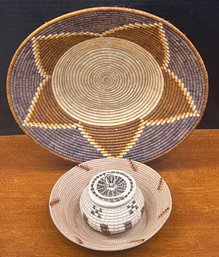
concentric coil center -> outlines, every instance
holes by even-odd
[[[148,114],[156,107],[162,96],[164,81],[161,69],[158,63],[150,53],[140,46],[130,41],[122,39],[110,37],[98,37],[100,38],[90,39],[76,45],[69,50],[60,58],[55,67],[52,76],[52,87],[55,98],[60,107],[69,115],[76,120],[92,125],[107,126],[119,125],[136,119],[145,117]]]

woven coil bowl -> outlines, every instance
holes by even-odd
[[[140,219],[143,214],[144,208],[144,198],[142,193],[135,181],[133,177],[123,171],[114,170],[110,171],[106,171],[96,174],[91,180],[88,186],[84,190],[80,199],[80,209],[84,219],[90,227],[102,233],[109,235],[121,233],[131,229]]]
[[[79,162],[106,157],[123,157],[143,162],[156,158],[178,145],[196,126],[200,120],[206,106],[208,87],[207,74],[202,60],[192,43],[176,28],[168,22],[151,14],[132,9],[116,7],[99,7],[74,12],[57,18],[45,24],[32,33],[21,45],[15,54],[10,66],[7,79],[8,97],[13,114],[21,128],[37,142],[54,153],[67,159]]]
[[[131,248],[143,243],[152,237],[156,233],[157,233],[167,220],[170,214],[172,207],[172,201],[170,192],[168,186],[159,174],[149,167],[141,163],[127,159],[107,158],[102,159],[98,159],[85,162],[76,166],[62,176],[57,182],[51,192],[49,206],[51,216],[54,223],[60,232],[71,241],[84,247],[97,250],[108,251],[113,251]],[[95,213],[100,215],[99,220],[101,220],[101,233],[95,230],[88,225],[90,216],[82,216],[80,208],[80,201],[81,195],[84,189],[95,175],[106,170],[121,170],[130,175],[134,178],[143,195],[144,199],[145,207],[142,211],[142,216],[136,225],[132,227],[130,223],[126,227],[126,231],[115,235],[111,234],[111,230],[101,212]],[[124,223],[127,222],[125,218]]]

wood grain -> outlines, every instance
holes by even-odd
[[[147,242],[136,248],[120,252],[97,252],[83,248],[74,244],[63,237],[55,227],[51,221],[48,209],[48,201],[51,189],[58,178],[74,165],[70,162],[60,159],[43,149],[26,136],[6,136],[0,137],[0,154],[1,158],[0,173],[0,250],[0,256],[8,256],[12,257],[23,256],[27,257],[44,256],[54,257],[59,256],[71,257],[94,256],[146,256],[157,257],[162,256],[189,257],[193,256],[208,257],[214,257],[219,256],[218,234],[219,228],[219,130],[195,130],[188,139],[170,153],[159,159],[148,163],[151,167],[157,170],[164,178],[170,187],[173,199],[173,209],[170,219],[159,233]]]

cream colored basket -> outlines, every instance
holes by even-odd
[[[51,193],[49,205],[50,212],[53,222],[61,233],[71,241],[84,247],[97,250],[108,251],[122,250],[134,247],[150,239],[153,235],[157,233],[167,220],[170,214],[172,207],[172,201],[169,189],[162,177],[155,171],[149,167],[141,163],[135,161],[131,161],[127,159],[107,158],[103,159],[97,159],[82,163],[76,166],[62,176],[55,185]],[[80,199],[83,192],[94,176],[101,172],[104,172],[108,170],[116,170],[123,171],[134,178],[137,186],[141,191],[143,195],[145,207],[142,216],[135,226],[122,233],[114,235],[109,235],[97,231],[90,227],[84,219],[81,213],[80,206]],[[92,220],[93,224],[97,221]],[[88,218],[92,218],[91,214]],[[84,194],[89,193],[85,191]]]

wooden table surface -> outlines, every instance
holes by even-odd
[[[36,144],[26,136],[4,136],[0,137],[0,229],[0,257],[12,257],[16,256],[29,257],[41,256],[52,257],[60,256],[64,257],[101,256],[126,256],[169,257],[173,256],[180,257],[214,257],[219,256],[219,130],[196,130],[179,146],[163,157],[148,164],[162,175],[168,184],[172,193],[173,201],[173,208],[170,218],[163,228],[149,241],[135,248],[119,252],[98,252],[80,247],[69,241],[60,234],[53,224],[49,214],[48,203],[50,192],[57,179],[73,166],[71,162],[58,158]]]

